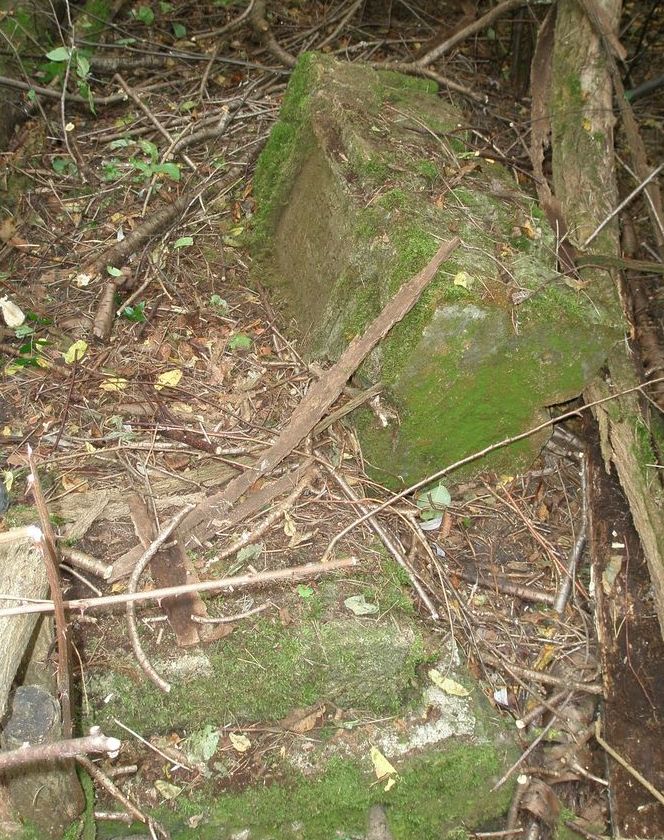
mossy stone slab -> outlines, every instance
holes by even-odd
[[[624,332],[622,314],[610,276],[587,285],[573,282],[556,272],[556,241],[534,200],[519,189],[507,171],[495,161],[481,161],[469,149],[463,114],[437,95],[434,84],[315,54],[305,54],[293,72],[277,124],[258,163],[255,177],[257,274],[273,287],[297,322],[303,350],[312,357],[336,359],[354,336],[362,332],[404,281],[422,268],[442,241],[458,235],[463,243],[442,267],[413,310],[372,353],[358,373],[360,384],[382,380],[389,423],[383,426],[366,408],[353,415],[367,462],[376,479],[393,488],[419,479],[502,439],[520,434],[545,419],[547,407],[578,396]],[[468,468],[514,471],[529,465],[546,436],[544,432],[493,453]]]
[[[183,788],[160,814],[175,840],[189,838],[272,840],[328,840],[335,837],[363,838],[371,806],[384,805],[394,840],[437,840],[460,827],[487,826],[510,805],[511,783],[490,794],[491,788],[518,756],[513,737],[480,688],[438,633],[429,634],[415,613],[398,567],[387,560],[367,576],[330,576],[319,582],[307,597],[293,596],[289,609],[292,622],[285,625],[276,617],[242,622],[232,635],[198,650],[176,651],[167,659],[162,646],[145,640],[146,654],[172,687],[168,695],[155,688],[125,651],[127,642],[117,635],[115,655],[86,671],[86,693],[91,711],[82,728],[98,722],[105,733],[128,737],[117,721],[166,748],[174,743],[171,734],[178,733],[181,761],[200,770],[200,779],[190,787],[177,775],[163,777]],[[372,747],[390,761],[397,775],[391,784],[376,781]],[[348,597],[359,593],[379,611],[368,617],[357,617],[344,605]],[[462,696],[445,693],[430,674],[433,665],[438,675],[453,678]],[[229,732],[249,738],[248,752],[239,754],[229,742]],[[312,715],[315,722],[301,731],[286,721]],[[203,756],[197,746],[213,738],[212,748]]]

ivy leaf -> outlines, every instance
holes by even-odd
[[[58,47],[45,54],[49,60],[56,62],[63,62],[68,60],[70,56],[70,52],[69,48],[65,47]]]
[[[140,6],[134,10],[133,14],[136,19],[141,22],[148,26],[152,25],[154,21],[155,17],[153,10],[147,6]]]

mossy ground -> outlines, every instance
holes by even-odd
[[[345,708],[358,708],[375,715],[394,714],[416,694],[418,667],[431,656],[421,633],[413,622],[412,604],[397,566],[385,559],[382,573],[369,579],[359,575],[351,578],[324,580],[304,598],[293,592],[291,599],[292,626],[286,626],[277,618],[244,623],[229,637],[207,647],[203,653],[183,663],[170,693],[163,693],[147,681],[137,665],[127,669],[124,648],[128,645],[124,635],[116,643],[117,656],[88,674],[86,688],[92,707],[92,717],[109,730],[114,728],[113,716],[137,730],[165,733],[172,730],[189,731],[209,724],[216,725],[232,722],[278,721],[294,709],[327,700]],[[353,617],[343,605],[344,598],[360,594],[379,607],[378,617],[363,619]],[[147,650],[156,666],[168,672],[173,666],[159,660],[159,649]],[[99,702],[111,696],[110,703]]]
[[[336,759],[331,761],[325,773],[317,778],[299,779],[268,787],[250,789],[239,795],[222,797],[212,809],[206,801],[193,797],[180,805],[175,801],[175,809],[180,825],[189,817],[205,812],[203,823],[197,829],[174,831],[174,840],[194,838],[222,840],[249,826],[254,840],[306,840],[328,840],[332,837],[364,837],[369,807],[381,803],[385,808],[394,840],[441,840],[463,825],[477,825],[496,816],[507,808],[511,794],[510,788],[487,795],[487,781],[499,775],[501,765],[492,747],[463,744],[443,753],[413,759],[400,766],[398,783],[388,792],[374,782],[368,766],[364,769],[353,762]],[[166,820],[173,820],[173,814],[163,813]]]

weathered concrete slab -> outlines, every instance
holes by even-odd
[[[387,387],[385,401],[395,417],[385,427],[365,408],[353,415],[367,461],[377,479],[392,486],[417,480],[500,439],[522,432],[546,418],[546,407],[575,397],[605,360],[607,349],[624,334],[621,313],[611,280],[577,288],[556,272],[555,239],[534,201],[520,191],[503,166],[477,158],[468,147],[464,115],[435,93],[433,84],[308,53],[295,68],[277,125],[255,171],[255,191],[258,203],[256,234],[261,279],[271,284],[287,302],[301,332],[303,349],[313,357],[336,357],[380,310],[402,282],[423,267],[443,239],[458,234],[464,243],[439,272],[417,306],[375,350],[359,372],[364,382],[383,381]],[[513,471],[528,464],[545,438],[542,434],[492,454],[473,466]]]

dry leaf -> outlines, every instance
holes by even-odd
[[[182,371],[178,369],[173,369],[160,374],[155,385],[155,390],[161,390],[167,387],[176,387],[179,383],[182,377]]]

